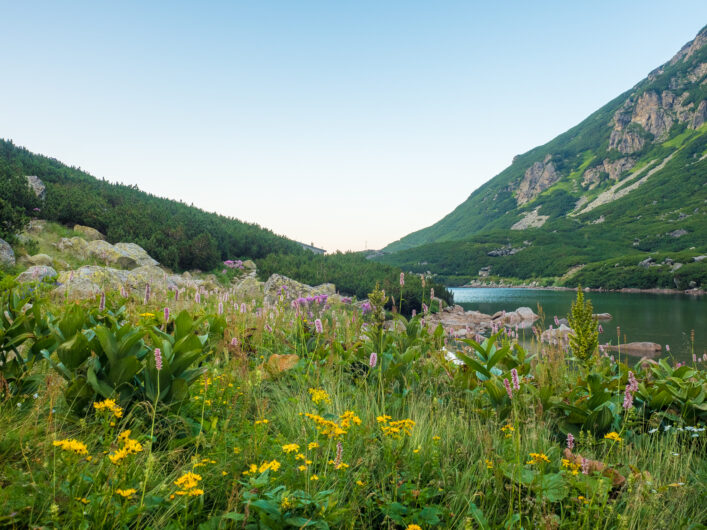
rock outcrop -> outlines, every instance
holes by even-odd
[[[552,161],[552,156],[548,154],[545,158],[543,162],[536,162],[529,168],[526,171],[523,178],[519,184],[516,197],[517,203],[519,206],[526,203],[534,198],[560,180],[561,176],[556,170],[554,163]]]
[[[539,214],[539,208],[535,208],[535,209],[529,212],[525,213],[524,217],[520,220],[511,226],[511,230],[523,230],[529,228],[538,228],[544,225],[549,218],[549,216]]]
[[[615,181],[619,180],[624,171],[630,170],[635,164],[635,158],[624,157],[612,162],[607,158],[599,165],[591,167],[584,172],[582,182],[582,188],[592,189],[599,185],[601,181],[602,175],[607,175],[609,179]]]
[[[38,254],[26,257],[25,260],[32,265],[39,265],[53,267],[54,265],[54,261],[52,257],[46,254]]]
[[[604,348],[610,351],[620,351],[621,353],[633,356],[646,357],[655,357],[661,354],[662,348],[660,344],[649,342],[634,342],[618,345],[609,345]]]
[[[526,328],[531,326],[539,317],[530,308],[522,307],[510,312],[501,311],[493,315],[490,315],[476,311],[466,311],[459,305],[445,307],[441,312],[424,316],[425,323],[432,328],[436,328],[440,323],[445,329],[460,330],[468,328],[475,332],[479,332],[492,327],[513,327]]]
[[[133,243],[118,243],[112,245],[106,241],[100,239],[89,241],[79,237],[74,237],[70,238],[62,238],[57,245],[58,250],[71,254],[80,259],[86,260],[91,258],[106,264],[106,266],[113,265],[121,268],[130,269],[142,266],[153,266],[159,264],[141,247]]]
[[[25,176],[26,179],[29,186],[38,198],[42,201],[46,198],[46,185],[36,176]]]
[[[13,250],[11,246],[4,240],[0,239],[0,268],[7,268],[14,267],[16,263],[15,255]]]

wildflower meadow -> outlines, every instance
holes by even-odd
[[[486,336],[458,339],[441,327],[429,329],[425,320],[437,301],[427,295],[410,318],[383,309],[390,295],[376,289],[363,306],[352,300],[289,298],[284,290],[277,304],[235,299],[228,286],[212,292],[146,290],[144,296],[130,296],[123,289],[80,302],[54,298],[39,285],[32,290],[4,290],[0,310],[0,525],[10,528],[373,528],[399,529],[458,528],[703,528],[707,518],[707,471],[705,423],[707,419],[707,364],[700,357],[680,367],[668,359],[653,361],[601,356],[592,337],[596,327],[590,312],[572,308],[579,332],[570,346],[539,345],[535,338],[541,331],[500,329]]]

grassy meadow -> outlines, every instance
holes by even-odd
[[[383,310],[386,294],[374,290],[367,305],[328,300],[325,296],[292,300],[284,290],[276,307],[263,307],[259,300],[234,300],[231,292],[108,293],[99,299],[79,302],[56,300],[39,285],[34,290],[8,289],[2,293],[0,340],[0,525],[10,528],[358,528],[415,529],[442,528],[704,528],[707,516],[706,480],[707,363],[700,359],[682,366],[666,360],[630,364],[620,355],[613,359],[601,354],[592,338],[592,321],[575,322],[584,335],[564,346],[544,346],[532,356],[519,345],[517,329],[503,329],[491,336],[457,340],[441,328],[428,330],[422,308],[410,319]]]

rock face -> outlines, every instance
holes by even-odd
[[[300,283],[285,276],[274,274],[268,278],[263,287],[264,293],[264,302],[268,305],[273,305],[277,304],[282,296],[284,301],[288,303],[298,298],[304,298],[322,295],[330,296],[335,294],[335,288],[334,284],[322,284],[314,287]]]
[[[624,157],[612,162],[607,158],[599,165],[587,169],[583,175],[582,186],[588,189],[592,189],[599,185],[603,174],[607,175],[609,179],[615,181],[619,180],[624,171],[630,170],[635,164],[635,158]]]
[[[47,278],[53,278],[57,276],[56,270],[49,266],[37,265],[29,268],[21,274],[17,276],[16,281],[19,283],[26,283],[38,281],[41,281]]]
[[[255,275],[248,275],[234,286],[234,296],[236,300],[243,301],[249,301],[253,299],[258,299],[264,295],[264,282],[259,282],[255,277]]]
[[[564,324],[560,324],[559,328],[544,330],[541,335],[541,342],[542,342],[556,346],[563,346],[565,347],[569,345],[569,337],[574,333],[572,329]]]
[[[14,267],[16,263],[15,255],[13,250],[11,246],[4,240],[0,239],[0,268],[7,268]]]
[[[526,203],[537,196],[557,182],[561,178],[552,161],[552,155],[547,155],[543,162],[535,162],[531,167],[527,169],[518,187],[516,199],[519,206]]]
[[[46,196],[46,187],[44,183],[36,176],[25,176],[26,179],[29,186],[33,191],[38,198],[43,201]]]
[[[73,228],[74,231],[80,233],[84,236],[86,240],[90,241],[99,240],[106,240],[105,236],[99,231],[91,227],[76,224]]]

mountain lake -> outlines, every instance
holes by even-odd
[[[617,344],[617,326],[620,326],[621,342],[654,342],[662,345],[662,357],[671,356],[680,361],[692,362],[692,351],[690,337],[692,329],[695,336],[694,353],[701,357],[707,350],[707,295],[636,293],[602,292],[587,292],[584,298],[591,300],[595,313],[610,313],[613,319],[600,322],[604,332],[600,334],[600,344]],[[572,303],[576,297],[576,292],[539,289],[515,288],[454,288],[448,288],[454,295],[454,303],[460,305],[466,310],[474,310],[489,314],[502,310],[511,311],[523,306],[529,307],[539,314],[539,305],[545,320],[535,321],[544,327],[555,326],[554,317],[567,318]],[[666,345],[670,345],[670,353],[666,352]]]

